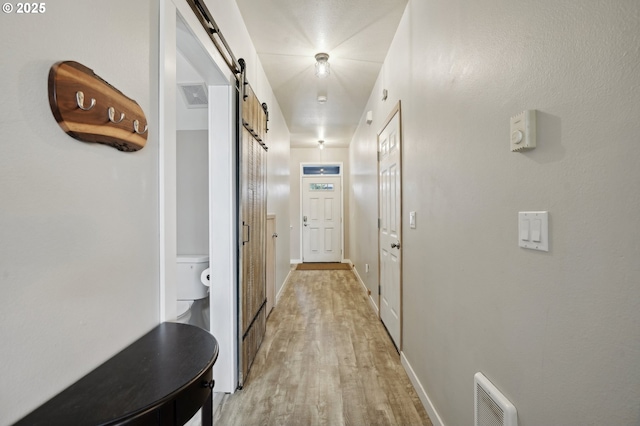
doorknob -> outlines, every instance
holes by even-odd
[[[396,248],[400,249],[400,244],[399,242],[397,243],[393,243],[391,244],[391,248]]]
[[[272,236],[273,238],[277,238],[278,236],[278,234],[277,233],[273,233]]]

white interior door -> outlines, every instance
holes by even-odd
[[[380,219],[379,238],[380,292],[379,300],[380,306],[380,318],[385,325],[397,348],[401,349],[401,243],[400,238],[402,229],[401,224],[401,152],[400,113],[398,108],[395,113],[379,135],[378,139],[379,159],[379,215]]]
[[[340,262],[342,255],[342,194],[340,177],[315,176],[302,178],[302,220],[303,262]]]

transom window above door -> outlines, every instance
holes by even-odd
[[[303,167],[303,175],[307,176],[314,175],[341,175],[340,165],[307,165]]]

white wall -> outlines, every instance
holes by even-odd
[[[12,423],[79,378],[153,327],[158,323],[158,203],[157,48],[151,36],[157,33],[157,2],[117,0],[111,2],[60,0],[46,5],[48,10],[42,15],[3,14],[0,29],[0,68],[2,95],[0,99],[0,138],[3,148],[0,158],[0,286],[3,292],[0,302],[0,424]],[[51,65],[60,60],[75,60],[91,68],[100,76],[140,104],[149,122],[149,135],[146,147],[135,153],[123,153],[107,146],[80,142],[66,135],[53,118],[48,101],[47,77]]]
[[[192,130],[190,131],[178,131],[176,139],[176,157],[177,217],[177,251],[178,255],[196,254],[200,255],[209,253],[209,195],[208,130]]]
[[[396,102],[402,100],[404,140],[403,168],[404,344],[402,351],[445,425],[473,424],[473,373],[481,370],[517,405],[520,426],[609,424],[636,425],[640,422],[640,269],[639,264],[640,152],[637,148],[640,131],[640,53],[638,46],[640,3],[634,0],[568,3],[545,0],[536,2],[411,0],[366,109],[375,111],[373,125],[361,124],[351,146],[353,189],[351,195],[353,248],[351,256],[360,272],[377,258],[375,134]],[[517,211],[549,210],[551,248],[548,253],[525,250],[517,247]],[[526,109],[538,109],[538,148],[528,153],[509,153],[509,117]],[[417,230],[408,229],[408,211],[417,210]],[[360,274],[372,291],[377,285],[377,276]],[[380,101],[382,88],[389,89],[389,100]]]
[[[208,129],[208,108],[189,108],[186,103],[182,90],[179,86],[176,90],[176,125],[178,130],[199,130]],[[176,79],[179,84],[202,83],[206,81],[192,65],[188,61],[178,47],[176,54]]]
[[[269,131],[266,138],[269,149],[267,156],[267,213],[276,215],[276,232],[278,236],[276,243],[276,294],[279,293],[287,278],[290,271],[289,216],[290,189],[289,180],[289,161],[290,156],[289,137],[289,132],[282,115],[272,94],[268,103],[270,110]],[[271,107],[276,107],[272,112]]]
[[[0,424],[11,424],[155,326],[159,322],[158,125],[158,2],[113,0],[107,6],[95,1],[83,2],[60,0],[41,15],[3,14],[0,29],[0,67],[2,94],[0,98],[0,139],[4,142],[0,165],[0,193],[2,197],[0,212],[0,282],[4,292],[0,302],[0,382]],[[150,122],[147,146],[137,153],[122,153],[110,147],[80,142],[67,136],[56,123],[48,106],[47,77],[50,66],[61,60],[78,60],[140,104]],[[231,48],[251,64],[250,79],[259,80],[255,51],[245,49],[251,44],[234,1],[227,0],[208,6],[233,40]],[[288,182],[288,131],[267,84],[257,90],[261,100],[270,102],[275,159],[269,159],[279,177],[274,182]],[[281,183],[273,210],[281,213],[281,224],[288,224],[287,185]],[[281,256],[280,277],[284,280],[283,267],[289,268],[288,240]]]
[[[289,181],[291,191],[289,207],[290,211],[290,246],[291,260],[299,262],[302,258],[301,246],[300,245],[301,215],[300,208],[301,204],[300,191],[300,163],[343,163],[343,190],[344,198],[343,202],[344,218],[344,258],[349,260],[349,222],[349,194],[350,190],[349,157],[349,148],[325,148],[321,150],[317,148],[291,148],[291,157],[289,165],[290,180]]]

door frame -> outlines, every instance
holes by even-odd
[[[397,113],[398,117],[398,132],[400,143],[400,189],[399,194],[400,200],[399,225],[399,229],[401,248],[399,256],[399,302],[400,308],[399,317],[400,327],[399,334],[398,351],[401,352],[403,347],[403,256],[404,245],[403,222],[403,157],[404,153],[403,144],[403,129],[402,122],[401,101],[399,100],[389,114],[377,133],[376,138],[376,152],[378,152],[377,171],[377,175],[378,217],[380,210],[380,188],[381,184],[380,180],[379,139],[383,131],[392,120]],[[380,220],[379,218],[377,231],[378,247],[377,251],[378,263],[378,317],[382,323],[381,288],[382,281],[381,274],[381,264],[380,251],[381,247],[380,228]]]
[[[235,175],[236,171],[235,150],[235,77],[229,72],[224,59],[212,44],[210,38],[187,3],[179,0],[161,0],[159,6],[159,50],[157,58],[159,62],[158,118],[160,122],[158,139],[159,217],[159,322],[176,320],[177,242],[176,209],[176,138],[177,118],[176,114],[177,90],[176,62],[177,50],[178,14],[191,34],[194,49],[201,54],[191,55],[192,65],[209,66],[215,72],[208,72],[204,75],[209,93],[209,111],[217,111],[209,114],[209,222],[210,228],[209,245],[210,267],[216,271],[216,283],[210,286],[210,331],[216,338],[220,347],[219,356],[213,367],[213,375],[216,381],[216,392],[234,393],[238,384],[237,303],[237,284],[236,196]],[[230,207],[220,209],[221,205]]]
[[[276,256],[277,252],[276,247],[277,230],[276,215],[272,213],[267,213],[266,230],[266,257],[267,261],[266,266],[266,280],[267,310],[266,314],[267,318],[276,304],[276,293],[275,288],[276,284]]]
[[[344,232],[344,206],[345,202],[344,197],[344,169],[343,162],[301,162],[300,164],[299,199],[299,230],[300,236],[299,240],[300,248],[300,261],[304,262],[303,230],[304,226],[302,219],[303,205],[303,199],[304,195],[303,190],[303,179],[306,178],[318,175],[304,175],[304,167],[324,167],[339,166],[339,174],[335,175],[326,175],[333,177],[339,177],[341,190],[340,194],[341,200],[341,208],[340,213],[341,217],[341,221],[340,225],[341,229],[341,239],[340,243],[341,251],[341,263],[345,262],[344,243],[345,239]]]

